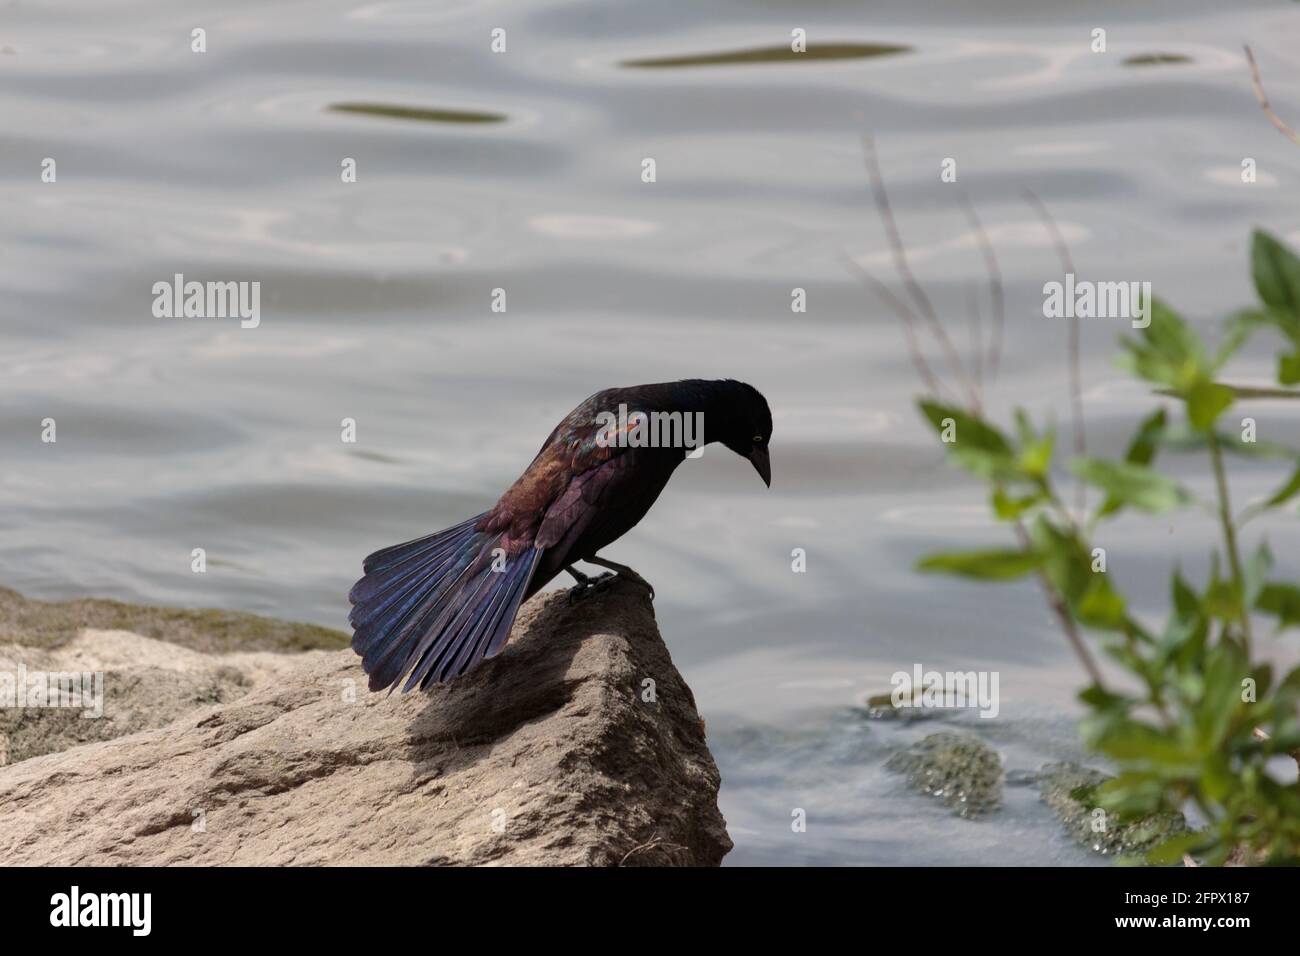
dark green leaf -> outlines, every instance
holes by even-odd
[[[1019,497],[1011,497],[1000,487],[995,489],[992,498],[992,503],[995,514],[1000,520],[1011,521],[1017,520],[1038,503],[1044,499],[1044,495],[1037,493]]]
[[[1126,462],[1139,465],[1149,465],[1154,458],[1159,443],[1158,439],[1166,427],[1167,415],[1165,409],[1161,408],[1143,420],[1139,430],[1130,443],[1125,456]]]
[[[1125,601],[1110,585],[1107,576],[1103,573],[1095,573],[1092,581],[1086,589],[1077,604],[1076,613],[1080,621],[1087,626],[1100,629],[1113,630],[1121,629],[1125,622]]]
[[[1300,382],[1300,351],[1280,355],[1278,362],[1278,382],[1283,385],[1294,385]]]
[[[1280,443],[1264,441],[1243,441],[1239,431],[1227,432],[1220,431],[1214,434],[1223,451],[1249,458],[1283,458],[1294,459],[1296,451]],[[1185,425],[1170,425],[1159,438],[1159,444],[1164,448],[1177,453],[1205,452],[1209,447],[1209,433],[1195,430]]]
[[[1138,465],[1149,465],[1154,458],[1167,423],[1167,413],[1162,407],[1146,418],[1142,423],[1127,449],[1125,459],[1128,463]],[[1123,504],[1118,498],[1108,496],[1098,510],[1098,517],[1104,517],[1119,510]]]
[[[954,461],[980,477],[990,480],[1019,481],[1027,480],[1016,465],[1014,453],[1010,442],[1004,434],[995,427],[962,409],[922,399],[919,403],[922,412],[935,428]]]
[[[918,403],[923,413],[941,435],[950,427],[945,420],[951,420],[953,444],[996,454],[1010,456],[1012,451],[1010,442],[998,429],[958,407],[945,405],[927,400],[923,400]]]
[[[1016,463],[1018,468],[1026,475],[1035,479],[1042,479],[1046,477],[1050,470],[1054,450],[1055,434],[1054,429],[1049,429],[1041,438],[1025,443]]]
[[[1204,599],[1205,612],[1214,617],[1225,621],[1236,622],[1241,618],[1242,601],[1235,582],[1229,579],[1216,579],[1208,586]]]
[[[1180,393],[1200,381],[1208,380],[1210,372],[1202,344],[1194,329],[1175,312],[1159,300],[1154,300],[1150,324],[1141,331],[1141,338],[1124,338],[1121,343],[1128,353],[1126,365],[1136,374],[1149,381],[1172,388]]]
[[[944,553],[929,556],[916,565],[919,571],[949,573],[967,577],[992,580],[1002,580],[1020,577],[1033,571],[1042,564],[1042,556],[1036,552],[1004,549],[992,549],[979,551]]]
[[[1212,369],[1216,371],[1223,367],[1256,330],[1270,323],[1270,319],[1267,314],[1259,310],[1245,310],[1229,318],[1225,324],[1225,331],[1211,365]]]
[[[1173,309],[1161,300],[1155,299],[1152,305],[1152,317],[1150,325],[1142,331],[1143,336],[1153,349],[1168,361],[1177,364],[1192,362],[1199,366],[1204,364],[1204,346],[1194,328]]]
[[[1191,495],[1174,481],[1144,465],[1114,462],[1096,458],[1085,458],[1072,463],[1073,472],[1088,483],[1100,487],[1124,506],[1130,506],[1149,513],[1161,513],[1185,506],[1193,500]]]
[[[1261,543],[1252,558],[1247,562],[1243,572],[1245,591],[1244,598],[1246,607],[1254,607],[1264,586],[1266,577],[1273,564],[1272,555],[1266,543]]]
[[[1252,272],[1257,292],[1265,305],[1293,318],[1300,327],[1300,262],[1282,242],[1263,230],[1255,230],[1252,239]]]
[[[1200,615],[1201,611],[1200,602],[1195,592],[1182,576],[1179,570],[1174,570],[1171,580],[1171,591],[1174,604],[1174,609],[1180,619],[1191,620]]]
[[[1113,693],[1093,683],[1078,694],[1079,699],[1096,710],[1125,710],[1133,703],[1131,699]]]
[[[1199,767],[1199,759],[1178,742],[1165,736],[1155,729],[1135,721],[1128,721],[1114,729],[1107,737],[1097,741],[1098,749],[1117,760],[1149,765],[1180,773],[1194,773]]]
[[[1195,719],[1198,739],[1202,748],[1208,751],[1218,750],[1232,718],[1241,704],[1241,683],[1246,674],[1246,663],[1244,654],[1236,644],[1230,641],[1222,641],[1208,652],[1203,695],[1196,708]]]
[[[1251,505],[1243,514],[1243,520],[1259,513],[1286,503],[1300,491],[1300,462],[1298,462],[1296,468],[1285,483],[1265,501]]]
[[[1057,527],[1041,513],[1031,526],[1030,535],[1035,546],[1044,558],[1043,570],[1051,583],[1072,607],[1081,598],[1094,577],[1090,561],[1075,533]]]
[[[1271,583],[1264,585],[1255,604],[1255,608],[1265,613],[1275,616],[1279,619],[1279,626],[1284,629],[1291,627],[1300,626],[1300,589],[1291,584]]]
[[[1170,865],[1179,864],[1185,855],[1191,854],[1210,839],[1204,834],[1198,833],[1177,835],[1165,840],[1149,850],[1146,855],[1146,860],[1153,865]]]
[[[1214,382],[1205,381],[1199,382],[1188,389],[1185,396],[1190,421],[1194,427],[1203,430],[1210,430],[1220,415],[1232,404],[1234,396],[1231,388]]]

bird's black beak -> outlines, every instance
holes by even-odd
[[[771,469],[769,451],[766,446],[755,446],[747,456],[764,482],[769,489],[771,485]]]

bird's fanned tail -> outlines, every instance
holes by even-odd
[[[501,546],[502,535],[474,530],[481,515],[431,535],[377,551],[364,560],[366,575],[355,584],[349,597],[354,605],[349,619],[355,629],[352,648],[362,656],[371,691],[393,686],[408,673],[404,691],[460,676],[504,646],[541,552],[531,547],[518,554],[492,553]]]

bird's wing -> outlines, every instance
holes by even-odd
[[[620,440],[617,432],[596,416],[601,412],[610,410],[607,393],[597,393],[569,414],[553,431],[528,468],[486,514],[478,526],[481,530],[507,533],[507,548],[513,554],[530,544],[539,547],[548,546],[538,539],[541,527],[556,508],[562,511],[569,509],[589,482],[596,481],[588,494],[594,494],[627,465],[620,465],[611,473],[604,472],[613,462],[636,461],[635,450]],[[630,431],[634,424],[628,421],[625,430]]]
[[[597,465],[575,475],[563,492],[548,508],[536,536],[536,547],[541,548],[552,547],[567,536],[572,538],[581,534],[597,532],[602,523],[617,524],[623,520],[624,506],[639,500],[645,490],[637,476],[641,456],[638,449],[621,449],[622,454],[609,457]]]

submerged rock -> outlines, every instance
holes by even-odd
[[[615,581],[574,605],[561,594],[540,595],[522,610],[507,649],[465,677],[418,695],[369,694],[357,658],[349,651],[283,656],[284,670],[258,678],[245,670],[251,689],[239,696],[195,710],[165,726],[33,757],[0,769],[0,858],[10,865],[567,864],[606,865],[717,865],[732,846],[716,803],[719,779],[690,690],[670,660],[643,588]],[[183,669],[189,694],[216,674]],[[94,645],[92,631],[77,639]]]
[[[999,755],[977,738],[969,735],[941,732],[929,735],[907,749],[893,754],[886,763],[887,768],[907,775],[908,782],[913,788],[937,798],[963,818],[979,816],[999,808],[1001,802],[1003,771]]]
[[[1103,855],[1141,855],[1167,838],[1190,832],[1182,813],[1168,812],[1135,821],[1121,823],[1097,807],[1092,795],[1097,787],[1112,778],[1101,772],[1071,763],[1050,763],[1043,766],[1037,776],[1038,787],[1043,799],[1054,812],[1075,842]]]

